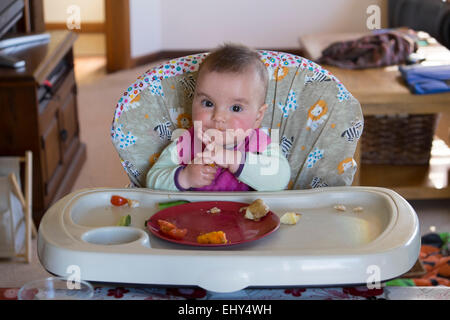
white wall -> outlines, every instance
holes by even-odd
[[[104,22],[105,18],[104,13],[104,0],[44,0],[44,18],[45,22],[50,23],[65,23],[69,15],[66,9],[72,5],[78,5],[80,9],[81,20],[81,24],[85,22],[93,23],[92,22],[100,23],[98,22]]]
[[[163,47],[161,42],[162,30],[162,23],[161,0],[130,0],[130,37],[131,57],[137,57],[160,51]]]
[[[206,49],[211,48],[226,41],[241,42],[256,48],[294,48],[298,46],[298,39],[302,34],[321,32],[336,32],[367,31],[366,22],[367,17],[366,10],[370,4],[379,4],[384,14],[387,1],[383,0],[229,0],[222,1],[212,0],[191,0],[187,1],[173,0],[161,0],[162,12],[162,41],[161,45],[165,50],[178,49]],[[387,22],[386,13],[381,16]]]
[[[131,57],[138,57],[164,50],[202,50],[212,48],[224,42],[240,42],[255,48],[278,49],[299,47],[298,39],[301,35],[320,32],[360,32],[367,31],[366,22],[368,15],[366,11],[368,6],[372,4],[379,5],[381,9],[382,27],[386,27],[387,17],[387,0],[130,0]],[[104,0],[44,0],[45,22],[65,22],[67,17],[67,7],[74,4],[81,7],[81,22],[104,22]]]

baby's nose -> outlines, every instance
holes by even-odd
[[[225,111],[220,109],[222,108],[215,108],[213,115],[213,120],[217,122],[222,122],[226,121],[226,112],[223,112]]]

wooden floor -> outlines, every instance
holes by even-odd
[[[104,34],[98,33],[88,34],[80,34],[74,45],[75,69],[76,80],[78,85],[83,85],[91,83],[107,75],[106,68],[106,53],[105,38]]]
[[[98,80],[107,75],[106,72],[106,56],[83,56],[81,57],[76,57],[74,62],[75,66],[75,73],[76,81],[78,86],[88,84]]]

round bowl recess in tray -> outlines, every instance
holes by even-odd
[[[250,220],[244,217],[245,211],[240,209],[249,205],[246,203],[226,201],[199,201],[175,206],[164,209],[154,214],[147,222],[147,228],[151,233],[160,238],[174,243],[197,246],[226,246],[239,244],[260,239],[272,233],[277,230],[280,224],[279,217],[271,211],[265,216],[258,221]],[[159,219],[164,220],[173,224],[180,229],[187,229],[186,235],[180,240],[175,239],[161,232],[158,223]],[[223,231],[226,235],[227,243],[223,244],[205,244],[197,242],[197,236],[215,231]],[[211,208],[217,208],[221,211],[216,213],[211,213]]]

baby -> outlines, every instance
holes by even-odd
[[[225,45],[208,54],[199,69],[192,107],[193,127],[180,134],[175,134],[179,129],[174,132],[172,143],[167,146],[146,176],[147,187],[152,189],[174,191],[274,191],[286,189],[290,178],[290,169],[288,161],[280,151],[278,143],[271,141],[270,137],[259,128],[267,108],[265,101],[268,84],[267,69],[260,59],[257,52],[246,47],[237,45]]]

